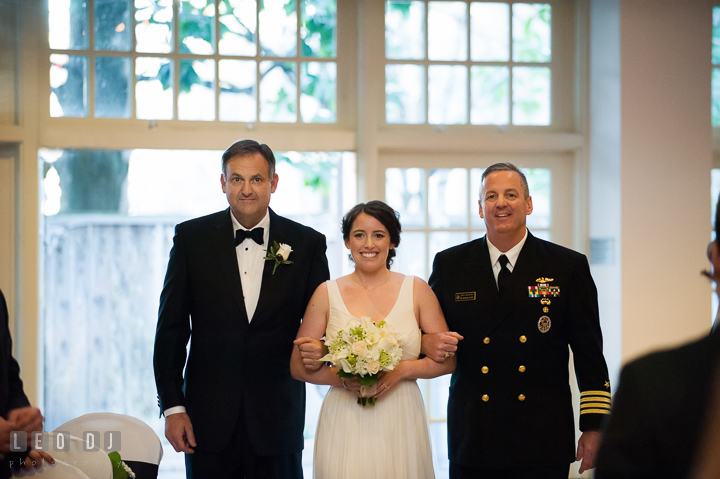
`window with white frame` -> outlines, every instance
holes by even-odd
[[[551,98],[553,65],[552,42],[552,6],[546,3],[428,0],[386,1],[385,20],[386,49],[385,84],[386,123],[448,125],[529,125],[546,126],[552,123]]]
[[[337,81],[336,0],[49,0],[50,94],[50,116],[166,120],[291,123],[335,123],[337,116],[336,85]]]

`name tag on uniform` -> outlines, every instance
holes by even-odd
[[[475,301],[476,299],[476,292],[463,292],[459,293],[455,293],[455,302],[471,301]]]

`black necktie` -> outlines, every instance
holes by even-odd
[[[264,244],[263,238],[264,230],[263,228],[256,228],[251,230],[246,230],[240,229],[236,230],[235,241],[235,246],[239,245],[247,238],[249,238],[256,242],[259,246]]]
[[[499,261],[501,266],[500,271],[498,275],[498,288],[501,297],[508,289],[511,278],[511,272],[507,266],[509,262],[508,258],[504,254],[499,257]]]

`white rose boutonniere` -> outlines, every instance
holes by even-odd
[[[277,241],[274,241],[273,246],[270,247],[266,257],[264,258],[265,260],[276,261],[272,272],[273,276],[278,266],[282,264],[292,264],[292,261],[288,261],[288,258],[292,251],[292,248],[287,244],[278,244]]]

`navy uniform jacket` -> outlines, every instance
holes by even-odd
[[[240,415],[244,418],[253,452],[258,455],[275,455],[295,453],[302,450],[305,406],[305,384],[291,378],[289,365],[294,340],[307,305],[317,286],[329,278],[325,237],[315,230],[279,216],[270,210],[269,246],[275,241],[290,245],[293,250],[288,259],[294,263],[280,265],[273,276],[274,261],[265,261],[259,298],[252,322],[248,322],[239,272],[230,209],[177,225],[160,304],[154,351],[154,367],[161,411],[179,405],[185,406],[192,423],[198,451],[221,451],[232,437]],[[192,338],[186,364],[186,346],[192,334]]]
[[[529,233],[514,268],[508,292],[499,298],[486,240],[482,238],[446,250],[436,255],[429,283],[437,296],[450,329],[465,337],[458,347],[456,369],[452,376],[448,404],[448,440],[450,461],[476,468],[537,467],[567,464],[575,460],[574,424],[568,367],[570,346],[573,350],[575,370],[581,393],[580,427],[582,431],[599,429],[602,417],[610,411],[610,389],[607,368],[602,352],[602,338],[598,314],[597,293],[585,255],[537,238]]]
[[[715,330],[712,334],[694,342],[675,349],[652,353],[630,363],[623,368],[613,403],[613,411],[606,429],[597,462],[596,479],[681,479],[687,477],[694,460],[697,447],[706,423],[705,419],[712,395],[717,361],[720,356],[720,330]]]

